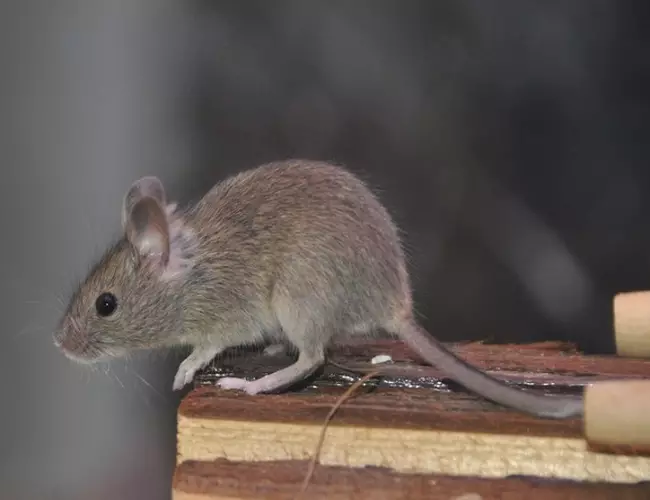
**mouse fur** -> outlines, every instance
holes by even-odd
[[[104,254],[75,292],[54,336],[56,345],[71,359],[85,363],[127,354],[136,349],[151,349],[187,345],[193,349],[180,365],[172,387],[180,390],[204,367],[227,348],[255,344],[290,344],[299,355],[293,364],[256,380],[225,377],[217,383],[222,387],[254,394],[283,390],[308,376],[324,363],[326,352],[335,337],[361,335],[370,336],[379,332],[399,336],[428,361],[447,371],[462,384],[491,399],[538,415],[564,417],[579,413],[582,404],[551,399],[506,386],[455,357],[417,325],[413,316],[412,294],[405,255],[397,226],[377,196],[352,171],[330,163],[297,159],[268,163],[232,176],[216,184],[199,202],[182,209],[167,200],[162,183],[155,177],[145,177],[133,183],[122,201],[123,236]]]

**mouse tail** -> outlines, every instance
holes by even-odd
[[[560,396],[541,394],[536,394],[528,390],[513,387],[481,371],[458,357],[440,342],[413,321],[408,321],[398,333],[401,339],[430,364],[441,370],[458,383],[478,395],[503,406],[539,417],[557,419],[564,419],[582,416],[584,408],[583,397]]]

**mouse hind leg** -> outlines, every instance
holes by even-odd
[[[251,381],[239,378],[226,377],[219,380],[218,385],[225,389],[240,390],[250,394],[275,392],[283,390],[303,380],[312,374],[325,363],[325,347],[330,336],[326,333],[332,330],[321,322],[315,321],[314,309],[307,305],[298,309],[294,307],[283,307],[277,308],[277,317],[287,340],[298,350],[298,358],[293,364],[255,380]]]

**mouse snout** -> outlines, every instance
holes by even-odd
[[[60,349],[63,348],[64,342],[67,336],[67,333],[70,329],[69,325],[69,321],[65,317],[62,322],[58,325],[56,329],[52,335],[53,342],[56,347]]]
[[[54,345],[58,348],[61,348],[62,346],[63,337],[63,333],[61,329],[57,329],[59,330],[54,331],[52,337]]]
[[[67,356],[71,356],[76,358],[82,356],[88,349],[88,340],[77,322],[68,316],[63,321],[60,327],[53,333],[53,341],[56,347],[62,350]]]

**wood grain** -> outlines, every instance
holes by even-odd
[[[342,425],[363,425],[371,419],[376,426],[479,432],[571,437],[582,437],[582,423],[580,419],[560,421],[544,420],[510,411],[475,396],[449,381],[437,369],[425,365],[400,341],[381,340],[372,342],[341,344],[332,352],[331,357],[346,366],[365,371],[378,367],[369,363],[371,356],[387,353],[395,363],[382,368],[392,374],[380,377],[381,383],[367,383],[365,389],[338,412],[336,421]],[[357,377],[330,365],[315,379],[286,393],[251,396],[217,389],[213,383],[221,376],[239,376],[255,378],[265,375],[290,362],[287,356],[270,356],[254,355],[227,357],[213,364],[196,377],[197,389],[187,396],[180,405],[179,414],[188,417],[268,422],[309,423],[322,420],[336,400]],[[583,356],[568,344],[549,342],[540,344],[499,346],[476,343],[450,346],[464,359],[511,382],[539,392],[581,394],[585,383],[604,379],[650,378],[650,360],[622,358],[615,356]],[[214,404],[214,398],[218,398],[219,404]]]
[[[429,500],[444,499],[519,500],[523,498],[530,500],[645,500],[650,497],[650,484],[627,485],[598,482],[590,483],[544,480],[533,478],[486,479],[471,477],[458,477],[427,474],[401,474],[389,469],[373,467],[363,468],[350,468],[335,466],[318,466],[308,489],[303,498],[317,500]],[[221,459],[207,462],[188,461],[179,465],[173,478],[173,500],[250,500],[263,498],[269,500],[293,500],[298,492],[307,467],[306,461],[234,462]]]
[[[376,412],[369,412],[364,422],[342,423],[335,417],[328,425],[319,458],[321,464],[355,467],[370,465],[392,468],[400,472],[474,476],[481,477],[503,477],[511,475],[531,475],[566,479],[633,483],[650,479],[650,457],[636,455],[631,449],[629,454],[614,454],[590,450],[588,444],[582,437],[541,436],[521,428],[518,434],[508,429],[503,433],[439,430],[433,425],[427,428],[411,428],[396,419],[393,427],[380,420]],[[227,459],[237,461],[257,462],[271,460],[306,460],[313,456],[323,424],[321,419],[308,422],[286,421],[260,421],[252,414],[250,420],[235,419],[190,418],[180,415],[178,419],[178,438],[177,461]],[[222,401],[215,398],[214,405],[221,405]]]
[[[578,419],[556,420],[543,420],[520,413],[506,410],[496,405],[467,394],[438,392],[425,389],[381,387],[365,387],[341,407],[331,425],[336,426],[356,426],[392,429],[427,430],[555,437],[582,438],[582,421]],[[311,391],[261,395],[253,396],[231,391],[226,391],[214,386],[204,386],[196,389],[186,396],[179,406],[179,416],[193,419],[226,420],[237,422],[276,423],[300,425],[311,425],[322,422],[333,405],[344,391],[345,387],[328,387],[327,391]]]
[[[547,420],[508,410],[469,393],[434,374],[420,374],[416,376],[394,374],[369,382],[341,407],[328,427],[321,456],[321,464],[354,467],[369,465],[389,467],[399,472],[498,477],[520,474],[569,479],[634,483],[650,478],[650,457],[633,447],[593,448],[584,440],[583,419]],[[258,377],[286,365],[288,358],[257,355],[226,359],[208,369],[197,378],[197,386],[180,404],[178,419],[178,461],[224,458],[235,461],[304,460],[311,457],[325,418],[336,401],[358,376],[332,366],[302,386],[280,394],[249,395],[221,390],[214,385],[216,378],[226,375]],[[458,347],[458,352],[465,350],[463,357],[482,367],[506,366],[520,377],[513,383],[541,392],[572,393],[583,390],[584,381],[600,377],[647,378],[650,373],[650,361],[616,357],[586,357],[564,345],[498,346],[471,344]],[[369,356],[388,353],[395,362],[394,367],[424,368],[399,341],[382,341],[370,344],[341,346],[331,354],[348,366],[354,363],[370,367]]]

